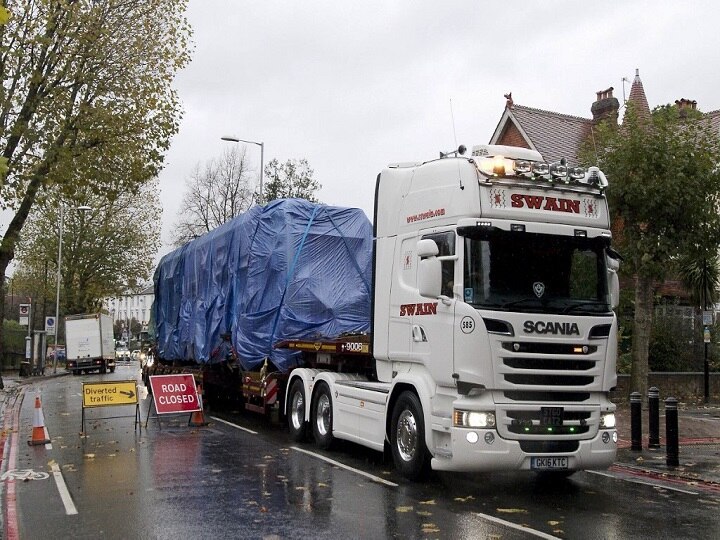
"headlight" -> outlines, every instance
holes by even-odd
[[[494,428],[496,424],[495,414],[491,412],[465,411],[463,410],[454,410],[453,417],[454,426],[458,427],[479,428]]]
[[[601,415],[600,422],[600,429],[612,429],[616,427],[616,418],[614,413],[607,413]]]

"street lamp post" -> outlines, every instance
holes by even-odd
[[[57,373],[57,355],[58,357],[57,343],[59,331],[59,311],[60,293],[61,273],[62,251],[64,220],[64,206],[61,201],[59,208],[60,214],[58,247],[57,266],[56,299],[55,324],[54,344],[53,365],[53,373]],[[91,207],[87,206],[72,207],[83,212],[91,210]]]
[[[264,143],[260,142],[245,140],[232,136],[222,136],[221,139],[225,141],[240,143],[240,142],[248,144],[254,144],[259,146],[261,153],[260,160],[261,158],[260,177],[259,188],[260,192],[258,201],[261,205],[263,201],[263,188],[264,166]]]

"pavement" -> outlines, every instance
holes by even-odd
[[[679,466],[668,466],[665,443],[665,416],[661,403],[659,424],[660,448],[656,450],[648,450],[648,434],[649,418],[647,409],[642,410],[642,423],[643,443],[641,451],[631,451],[631,436],[630,409],[628,404],[618,404],[616,412],[618,437],[618,449],[616,463],[610,468],[615,472],[695,485],[701,485],[714,491],[720,492],[720,403],[702,405],[678,403],[679,459]],[[0,390],[0,409],[4,408],[5,397],[12,392],[13,387],[67,374],[64,369],[53,373],[48,369],[43,376],[18,377],[17,373],[10,372],[2,373],[6,391]],[[4,411],[0,410],[0,419]]]
[[[667,460],[665,430],[665,417],[662,403],[660,407],[659,430],[660,448],[656,450],[648,450],[648,437],[649,415],[647,408],[642,411],[642,426],[643,442],[641,451],[631,451],[631,436],[630,409],[628,404],[619,404],[616,412],[618,435],[618,450],[616,463],[612,468],[640,475],[706,486],[714,490],[720,490],[720,404],[701,405],[678,403],[679,461],[679,466],[667,466]]]

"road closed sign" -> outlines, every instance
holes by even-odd
[[[155,408],[158,414],[164,414],[192,412],[201,410],[194,378],[193,374],[177,374],[175,375],[162,375],[150,376],[150,382]]]

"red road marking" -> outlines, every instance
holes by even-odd
[[[6,411],[3,426],[2,437],[0,440],[0,463],[4,455],[5,446],[9,446],[9,454],[7,462],[7,470],[16,469],[18,444],[20,412],[24,395],[24,390],[23,388],[13,404],[12,408]],[[5,484],[7,489],[5,497],[5,537],[9,540],[15,540],[19,538],[17,514],[16,485],[15,479],[9,478]],[[7,430],[10,423],[12,432],[9,440],[7,440]]]

